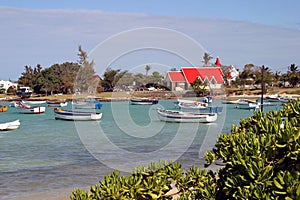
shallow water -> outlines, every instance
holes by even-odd
[[[174,109],[174,100],[161,100],[158,105],[148,106],[131,105],[127,102],[105,102],[101,110],[103,117],[99,122],[75,122],[55,120],[52,108],[47,108],[46,113],[37,115],[19,114],[16,108],[10,107],[7,113],[0,113],[0,123],[20,119],[21,125],[19,129],[0,133],[0,199],[11,199],[45,192],[60,189],[77,187],[82,188],[95,184],[105,175],[116,169],[126,174],[132,171],[135,167],[148,164],[153,161],[165,160],[180,161],[185,168],[194,165],[202,167],[204,163],[204,152],[213,148],[218,134],[230,131],[232,124],[238,124],[241,118],[246,118],[252,115],[254,111],[234,109],[234,105],[225,105],[218,101],[214,104],[223,106],[223,111],[216,122],[208,124],[193,124],[167,123],[159,121],[155,110],[157,106],[169,109]],[[272,109],[278,110],[280,107],[265,108],[265,110]]]

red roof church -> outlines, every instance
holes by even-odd
[[[202,82],[207,83],[210,87],[211,88],[221,88],[224,82],[223,75],[223,73],[220,67],[184,67],[179,71],[170,71],[168,72],[165,80],[166,80],[167,86],[168,87],[173,91],[178,90],[188,90],[191,83],[193,83],[196,79],[200,79]],[[220,64],[220,60],[219,63],[217,64]]]

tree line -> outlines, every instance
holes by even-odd
[[[286,73],[282,73],[279,71],[272,72],[270,68],[268,67],[264,68],[264,81],[267,86],[274,87],[292,87],[292,88],[296,87],[300,85],[300,72],[298,66],[295,65],[297,64],[292,64],[286,68],[288,69]],[[256,85],[261,84],[262,80],[262,68],[261,66],[257,66],[253,64],[246,64],[243,69],[239,74],[239,75],[236,80],[229,84],[232,86],[240,86],[244,87],[247,85]],[[227,80],[227,73],[224,73],[224,80]],[[224,71],[228,71],[228,67],[223,68],[223,73]],[[228,81],[227,84],[228,86]]]
[[[145,65],[145,74],[141,73],[134,74],[126,70],[107,68],[103,75],[103,79],[95,75],[94,66],[94,61],[88,61],[88,55],[79,45],[78,52],[79,61],[75,62],[67,62],[60,64],[55,64],[48,68],[42,69],[40,64],[33,68],[30,66],[24,66],[25,69],[18,81],[19,85],[31,87],[36,94],[50,94],[61,93],[68,94],[78,92],[90,92],[88,93],[96,92],[138,90],[142,90],[151,87],[160,88],[168,90],[163,84],[164,76],[155,70],[151,75],[147,75],[151,69],[150,65]],[[267,86],[288,87],[297,87],[300,83],[300,72],[298,68],[295,64],[290,64],[286,73],[281,73],[280,71],[272,72],[268,67],[264,69],[264,81]],[[224,75],[225,85],[228,87],[244,87],[247,85],[260,85],[262,80],[261,72],[262,74],[261,67],[253,64],[246,64],[235,81],[227,82],[228,76],[229,66],[221,66]],[[203,91],[205,87],[205,84],[196,82],[192,84],[193,90],[198,93]],[[206,53],[205,52],[203,59],[204,67],[210,65],[209,62],[213,57]],[[176,71],[174,67],[171,71]]]
[[[67,62],[60,64],[54,64],[48,68],[43,69],[39,63],[36,67],[26,66],[18,81],[18,85],[27,86],[33,89],[33,92],[37,94],[46,94],[51,95],[59,93],[69,94],[74,93],[83,93],[87,92],[92,93],[98,92],[119,90],[140,89],[145,88],[150,86],[154,86],[158,88],[163,86],[160,84],[164,77],[164,76],[155,70],[151,75],[147,75],[151,68],[150,64],[145,66],[146,73],[144,74],[140,73],[134,74],[127,71],[121,71],[121,69],[113,69],[108,67],[101,78],[95,74],[93,61],[88,61],[88,55],[79,45],[79,54],[78,52],[79,60],[76,62]]]

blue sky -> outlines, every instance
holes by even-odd
[[[0,0],[0,20],[2,24],[0,28],[1,41],[0,53],[1,57],[0,62],[1,69],[5,65],[5,70],[1,72],[0,79],[9,79],[17,80],[23,71],[25,65],[35,66],[40,63],[43,68],[49,67],[53,64],[69,61],[76,62],[78,45],[82,45],[88,53],[100,43],[117,34],[133,29],[147,27],[157,27],[169,29],[185,34],[200,44],[215,58],[220,56],[222,64],[228,65],[232,64],[241,69],[246,63],[253,63],[257,65],[265,64],[275,71],[286,71],[288,65],[292,63],[299,65],[300,61],[299,55],[300,49],[300,1],[294,0],[281,1],[277,0],[262,1],[216,0],[209,1],[193,0],[182,1],[176,0],[127,0],[84,0]],[[162,54],[165,58],[169,57],[172,62],[161,59],[154,53],[147,52],[143,55],[132,55],[118,60],[113,63],[117,66],[125,65],[130,66],[141,66],[152,61],[164,65],[179,67],[186,64],[168,55]],[[155,60],[150,55],[156,55]]]
[[[252,22],[291,28],[300,29],[300,1],[296,0],[253,0],[249,1],[233,0],[209,0],[211,1],[203,0],[129,0],[125,1],[125,0],[73,0],[1,0],[0,5],[21,8],[46,9],[90,9],[114,12],[137,13],[141,13],[164,16],[185,16],[205,18],[215,18],[235,20],[243,20]]]

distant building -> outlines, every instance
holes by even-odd
[[[229,85],[231,85],[232,80],[233,81],[236,81],[236,79],[239,75],[239,73],[237,69],[236,69],[232,64],[229,68],[227,75],[227,80]]]
[[[8,81],[0,80],[0,92],[3,93],[7,93],[7,90],[10,88],[17,89],[18,85],[17,83],[12,83],[14,82]]]
[[[190,84],[194,82],[196,79],[200,79],[203,83],[205,83],[212,89],[221,89],[224,83],[223,74],[223,73],[220,67],[184,67],[179,71],[171,71],[167,72],[166,79],[165,77],[166,86],[170,88],[173,91],[178,91],[187,90],[191,89],[191,88]]]

